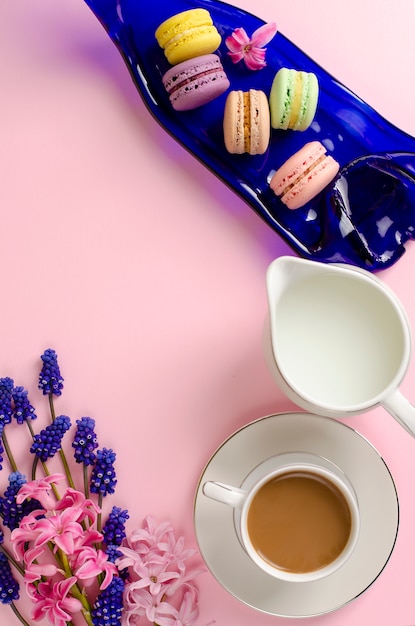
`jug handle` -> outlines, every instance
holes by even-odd
[[[204,483],[202,490],[205,496],[217,501],[234,507],[235,508],[241,508],[246,498],[247,493],[241,489],[219,482],[209,481]]]
[[[387,411],[402,425],[408,433],[415,437],[415,408],[399,390],[397,389],[386,397],[382,402],[382,404]]]

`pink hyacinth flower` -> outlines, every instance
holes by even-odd
[[[185,561],[196,555],[197,551],[193,549],[184,549],[184,537],[180,536],[177,540],[174,533],[168,533],[165,542],[159,544],[160,549],[164,552],[163,556],[170,562],[170,566],[175,566],[182,577],[186,571]],[[192,578],[205,571],[202,569],[196,569],[191,575],[187,575],[188,579]]]
[[[157,619],[158,626],[194,626],[199,616],[199,609],[197,604],[198,600],[196,590],[193,588],[189,588],[184,592],[182,600],[178,609],[168,602],[161,602],[158,608],[159,612]]]
[[[57,515],[47,518],[39,519],[34,530],[37,534],[35,541],[35,546],[40,546],[45,544],[50,541],[54,542],[56,547],[61,549],[67,555],[73,554],[75,547],[75,540],[83,535],[84,530],[80,524],[76,520],[78,517],[78,510],[67,509]]]
[[[167,533],[173,532],[173,528],[169,522],[163,522],[158,524],[152,516],[146,516],[143,524],[143,528],[137,529],[132,532],[129,543],[134,550],[139,554],[146,555],[159,550],[160,543],[165,540]]]
[[[121,546],[118,551],[124,555],[117,558],[115,562],[116,566],[121,570],[125,568],[132,567],[135,572],[136,567],[141,566],[144,562],[142,555],[138,552],[132,549],[127,547]]]
[[[24,557],[25,571],[24,580],[26,584],[35,582],[41,580],[42,576],[48,577],[52,577],[59,573],[64,575],[64,571],[58,568],[57,564],[52,562],[42,562],[40,563],[36,560],[45,553],[45,546],[39,546],[41,547],[32,548],[24,552]]]
[[[79,552],[71,562],[74,575],[79,579],[84,581],[84,585],[87,586],[94,582],[95,577],[104,572],[104,579],[99,588],[103,591],[111,583],[113,576],[118,573],[116,566],[108,560],[108,556],[100,549],[96,549],[92,547],[86,547],[81,551]]]
[[[10,536],[14,553],[19,560],[23,560],[27,549],[25,544],[30,542],[34,543],[37,539],[39,532],[35,529],[38,522],[38,515],[44,515],[44,510],[36,510],[23,518],[18,527],[13,530]]]
[[[43,478],[25,483],[20,489],[16,497],[17,504],[21,504],[26,498],[37,499],[45,510],[53,510],[56,505],[56,498],[52,495],[51,484],[57,483],[65,478],[64,474],[57,473]]]
[[[93,528],[91,528],[86,530],[82,536],[75,538],[74,543],[74,553],[78,552],[83,548],[87,546],[94,546],[94,544],[100,543],[104,538],[102,533]]]
[[[166,589],[166,586],[176,579],[180,577],[180,573],[173,571],[166,571],[167,564],[161,558],[159,562],[149,562],[141,564],[136,563],[134,567],[134,571],[139,578],[131,584],[138,589],[147,587],[152,595],[158,595],[162,589]],[[119,559],[117,559],[117,567],[120,568]]]
[[[168,586],[165,590],[166,597],[172,597],[182,586],[193,587],[190,581],[201,574],[206,572],[206,569],[195,566],[189,569],[180,572],[180,576],[176,579],[171,581]]]
[[[159,623],[159,606],[162,600],[163,591],[156,595],[151,594],[147,589],[137,589],[133,587],[133,583],[127,583],[124,594],[125,602],[122,617],[122,626],[133,626],[140,620],[140,616],[145,616],[150,623]]]
[[[92,500],[86,499],[84,494],[71,488],[67,488],[62,498],[56,504],[56,511],[59,511],[70,508],[78,511],[79,517],[74,521],[82,522],[85,518],[89,518],[90,523],[92,526],[95,522],[100,509]]]
[[[39,621],[46,617],[51,625],[58,626],[67,626],[67,622],[72,620],[73,614],[79,612],[82,608],[81,602],[69,595],[70,589],[76,581],[76,577],[72,577],[53,583],[51,581],[39,583],[36,593],[32,594],[32,600],[36,603],[32,615],[33,621]]]
[[[275,23],[265,24],[254,31],[250,39],[244,28],[241,27],[234,30],[232,34],[226,38],[225,43],[229,50],[228,54],[233,62],[237,63],[243,59],[249,70],[259,70],[266,66],[266,59],[265,61],[266,49],[264,47],[276,35],[277,28]]]

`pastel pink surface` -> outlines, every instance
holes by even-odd
[[[198,477],[212,453],[230,433],[261,416],[295,408],[274,385],[262,354],[262,331],[266,308],[265,271],[272,259],[291,250],[249,208],[157,126],[137,94],[123,60],[84,2],[6,0],[0,4],[0,59],[2,95],[0,162],[2,170],[0,252],[2,259],[2,330],[0,374],[28,387],[39,414],[37,427],[45,425],[48,412],[36,387],[40,352],[53,346],[59,355],[66,388],[57,409],[75,420],[86,414],[96,419],[100,443],[117,451],[118,492],[111,502],[130,510],[130,531],[148,514],[171,521],[190,547],[196,546],[193,528],[193,499]],[[415,56],[413,0],[401,0],[399,6],[386,0],[338,2],[292,0],[289,7],[279,0],[237,0],[234,4],[270,21],[325,68],[399,127],[415,135],[413,64]],[[415,472],[415,441],[384,411],[380,409],[346,421],[376,445],[392,472],[399,493],[401,518],[397,545],[385,570],[365,593],[337,612],[307,620],[309,626],[409,626],[415,623],[413,579],[415,568],[415,501],[413,483]],[[281,626],[293,623],[258,612],[231,597],[208,572],[199,578],[201,625],[215,619],[217,626]],[[401,299],[415,330],[415,292],[412,287],[415,245],[409,242],[403,259],[379,275]],[[401,389],[414,401],[415,363],[413,358]],[[385,89],[385,75],[407,88],[406,98],[396,98],[396,91]],[[10,437],[17,459],[24,466],[26,440],[22,434],[18,443]],[[19,624],[8,607],[0,606],[0,624]]]

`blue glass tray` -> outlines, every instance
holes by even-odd
[[[301,256],[324,262],[344,262],[374,271],[390,266],[405,252],[404,243],[414,237],[415,219],[415,139],[391,124],[323,69],[279,32],[267,46],[267,67],[258,71],[249,71],[243,63],[233,64],[228,56],[224,40],[236,28],[243,26],[249,35],[265,22],[249,13],[217,0],[152,0],[150,5],[140,0],[85,0],[123,56],[136,86],[150,112],[163,128],[243,199]],[[195,111],[177,112],[173,110],[160,78],[170,66],[154,36],[157,26],[173,14],[196,7],[207,9],[222,37],[219,53],[233,89],[262,89],[268,95],[275,75],[279,68],[286,67],[314,72],[320,82],[320,95],[315,121],[307,131],[273,131],[268,151],[263,155],[231,155],[226,151],[223,140],[222,121],[226,94]],[[287,209],[269,188],[267,180],[270,174],[305,143],[312,140],[320,140],[340,164],[341,169],[337,178],[312,201],[302,208],[294,211]]]

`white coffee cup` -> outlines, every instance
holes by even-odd
[[[415,436],[415,408],[400,392],[399,387],[406,373],[410,361],[411,337],[408,320],[402,305],[394,294],[384,283],[368,272],[351,266],[328,264],[292,257],[280,257],[270,264],[267,274],[268,313],[264,328],[264,351],[269,368],[275,380],[289,398],[299,406],[310,412],[330,417],[345,417],[358,414],[380,406],[384,407],[411,435]]]
[[[214,481],[208,481],[203,484],[202,490],[205,496],[234,508],[235,531],[245,551],[255,564],[268,574],[278,579],[290,582],[311,582],[332,574],[345,564],[352,554],[358,541],[360,525],[359,508],[356,494],[350,482],[340,468],[326,459],[313,454],[298,452],[292,452],[277,455],[265,461],[252,470],[240,486],[234,486]]]

